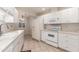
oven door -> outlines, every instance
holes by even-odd
[[[48,35],[47,39],[48,41],[57,42],[58,41],[57,38],[58,40],[57,36],[58,38],[57,32],[48,32],[47,35]]]

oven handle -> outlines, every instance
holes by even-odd
[[[54,35],[50,34],[48,34],[48,36],[52,37],[56,37]]]

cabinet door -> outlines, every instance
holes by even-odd
[[[24,41],[24,34],[21,34],[19,38],[18,46],[19,45],[18,51],[21,51],[22,47],[23,49]]]
[[[69,36],[67,40],[68,42],[67,46],[68,44],[68,49],[69,51],[78,52],[79,50],[79,39],[78,35],[72,34],[74,35],[71,34],[69,35],[67,36]]]
[[[48,36],[47,32],[43,31],[41,33],[41,40],[46,41]]]
[[[18,37],[13,43],[14,46],[13,51],[16,52],[20,52],[24,42],[24,33],[23,33],[19,36]]]
[[[32,26],[32,37],[35,39],[40,40],[40,30],[39,21],[40,20],[36,19],[34,21],[33,19]]]
[[[79,36],[74,34],[64,33],[66,34],[62,33],[60,34],[59,35],[59,47],[60,47],[66,50],[74,52],[75,51],[76,52],[77,51],[78,53],[79,49],[79,39],[78,41],[79,37]]]
[[[8,23],[14,23],[14,19],[15,21],[14,17],[8,14],[6,14],[5,17],[5,22]]]
[[[67,35],[60,33],[59,32],[59,37],[58,44],[59,42],[59,47],[67,50],[68,48],[67,44],[68,46]]]
[[[61,23],[74,23],[79,22],[78,17],[79,13],[78,15],[79,11],[78,8],[67,8],[69,9],[61,10],[62,11],[58,12],[59,14],[59,18],[61,21]]]
[[[18,22],[18,11],[16,10],[16,8],[13,7],[2,7],[2,8],[0,8],[1,9],[4,11],[3,13],[5,13],[4,17],[3,18],[6,18],[2,20],[5,20],[5,22],[7,22],[7,23],[15,23],[15,22]],[[5,10],[5,11],[4,10]]]
[[[15,45],[11,44],[2,52],[13,52],[13,48],[14,46]]]
[[[1,23],[5,22],[5,18],[6,14],[0,7],[0,22],[3,22]]]
[[[13,46],[8,47],[5,51],[2,52],[13,52]]]
[[[57,14],[55,13],[51,13],[53,14],[48,14],[44,16],[44,24],[50,24],[59,23],[59,22],[57,18]]]

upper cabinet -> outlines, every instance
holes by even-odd
[[[56,12],[52,13],[44,15],[44,24],[53,24],[60,23],[60,21]]]
[[[60,23],[79,23],[79,8],[69,8],[62,10],[58,12],[58,18],[60,19]]]
[[[5,22],[8,23],[14,23],[15,21],[13,20],[15,20],[13,16],[12,15],[6,14],[5,17]]]
[[[6,23],[13,23],[18,22],[18,13],[16,9],[17,8],[11,7],[1,7],[0,10],[0,21],[2,21]]]
[[[9,14],[13,16],[17,15],[17,11],[16,8],[12,7],[3,7],[1,8]]]
[[[52,13],[44,15],[44,24],[53,24],[66,23],[79,23],[79,8],[68,8],[66,9],[65,9]]]

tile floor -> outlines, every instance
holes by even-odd
[[[25,36],[25,37],[24,41],[25,39],[24,44],[23,51],[30,50],[33,52],[65,52],[63,50],[56,48],[43,42],[35,40],[34,38],[33,40],[31,36]]]

